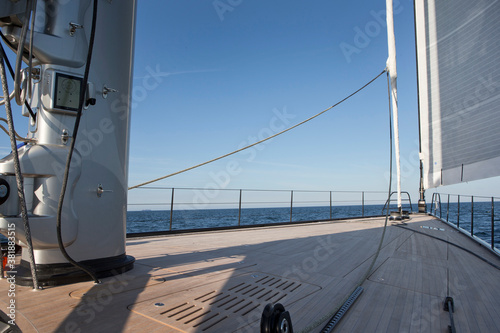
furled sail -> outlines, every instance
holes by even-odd
[[[421,158],[424,170],[424,187],[429,188],[486,178],[500,175],[500,14],[500,0],[456,0],[452,1],[438,0],[415,0],[415,7],[419,98]]]

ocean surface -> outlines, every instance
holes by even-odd
[[[329,206],[315,207],[293,207],[291,212],[290,207],[272,208],[242,208],[240,217],[238,209],[209,209],[173,210],[172,216],[170,210],[158,210],[128,211],[127,216],[127,233],[136,233],[156,231],[181,230],[221,227],[243,225],[281,223],[279,222],[326,220],[332,218],[338,218],[378,216],[383,215],[383,205],[353,205],[349,206],[333,206],[331,210]],[[473,206],[473,234],[491,245],[492,232],[491,219],[491,202],[475,202]],[[450,203],[448,208],[447,202],[441,205],[441,216],[444,220],[448,215],[448,221],[457,224],[470,233],[471,229],[471,203],[463,202],[459,207],[457,203]],[[495,245],[497,248],[500,243],[500,205],[495,211],[493,232]],[[439,217],[439,209],[435,212]],[[402,208],[409,210],[409,206]],[[415,204],[413,210],[417,209]]]
[[[441,205],[441,213],[438,207],[435,213],[435,215],[465,230],[469,233],[473,232],[473,235],[483,240],[491,245],[492,241],[492,234],[494,239],[494,246],[498,248],[500,245],[500,204],[496,201],[493,211],[493,227],[492,224],[492,205],[490,201],[485,202],[474,202],[472,205],[470,202],[452,203],[448,205],[445,201]],[[432,207],[432,211],[434,214],[434,207]],[[428,210],[430,210],[430,205],[428,205]]]

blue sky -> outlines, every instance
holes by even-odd
[[[387,56],[386,35],[383,12],[385,1],[362,3],[319,1],[313,3],[276,1],[209,1],[157,2],[139,2],[136,38],[135,85],[139,87],[150,69],[163,73],[157,88],[147,92],[147,96],[133,108],[130,185],[173,172],[233,150],[246,143],[252,143],[274,128],[288,127],[330,106],[364,84],[384,69]],[[230,179],[229,188],[317,189],[322,190],[385,190],[387,186],[388,158],[388,118],[386,81],[385,76],[351,100],[307,124],[252,150],[161,182],[165,186],[188,186],[203,187],[214,180],[211,175],[223,173],[230,160],[238,162],[241,171]],[[396,6],[398,26],[401,124],[403,153],[410,162],[412,152],[418,152],[417,137],[416,93],[412,12],[410,1]],[[418,178],[412,174],[406,181],[408,187],[418,188]],[[270,124],[278,113],[288,115],[278,123]]]
[[[138,90],[144,78],[151,70],[162,73],[158,86],[141,99],[133,110],[131,139],[130,181],[132,185],[188,167],[231,151],[269,135],[275,129],[292,125],[332,105],[368,81],[384,68],[387,57],[387,42],[385,22],[385,1],[271,1],[222,0],[218,1],[139,1],[136,40],[135,75],[134,85]],[[175,187],[208,187],[235,188],[330,190],[386,190],[388,182],[388,111],[386,78],[382,77],[364,91],[345,103],[316,119],[261,146],[178,176],[161,181],[159,185]],[[417,99],[413,12],[413,1],[402,0],[394,3],[397,46],[402,178],[402,186],[416,201],[419,181]],[[451,193],[498,195],[498,178],[439,189]],[[278,122],[277,114],[288,115]]]
[[[139,0],[138,4],[135,49],[133,107],[132,111],[129,185],[133,185],[183,169],[237,149],[299,122],[329,107],[366,83],[384,69],[387,56],[387,42],[385,22],[385,1],[344,1],[318,0],[313,2],[276,0],[272,1],[242,0],[177,1]],[[214,187],[225,188],[386,191],[388,185],[389,151],[387,85],[385,75],[362,92],[340,106],[304,125],[257,147],[195,170],[161,181],[155,185],[170,187]],[[413,13],[413,1],[402,0],[395,3],[395,23],[397,47],[402,176],[403,190],[409,191],[416,202],[419,181],[417,99]],[[443,188],[443,192],[498,195],[498,178]],[[134,189],[130,194],[130,202],[142,201],[144,191]],[[7,137],[2,137],[0,143],[2,154],[10,151]]]

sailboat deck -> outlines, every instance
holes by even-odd
[[[362,219],[284,226],[130,239],[127,243],[127,253],[137,258],[134,269],[124,274],[104,279],[101,285],[86,282],[36,291],[16,285],[16,322],[24,332],[258,332],[261,313],[267,303],[281,302],[290,313],[295,332],[301,332],[315,322],[319,324],[311,332],[319,332],[326,322],[322,321],[334,309],[340,305],[366,273],[377,249],[384,225],[384,218]],[[364,291],[335,329],[340,332],[446,332],[450,323],[449,314],[442,309],[445,296],[454,297],[454,324],[458,332],[500,332],[500,291],[498,287],[500,259],[489,251],[443,223],[427,215],[414,215],[405,224],[389,222],[381,251],[371,273],[362,285]],[[4,313],[9,302],[8,283],[0,280],[0,303]],[[470,250],[488,261],[481,260],[463,249]]]

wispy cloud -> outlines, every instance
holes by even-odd
[[[158,71],[158,67],[157,66],[157,71],[152,75],[155,77],[167,77],[175,75],[188,74],[206,73],[213,72],[217,72],[221,70],[217,69],[209,69],[193,70],[187,71],[167,72],[162,72]],[[148,75],[138,76],[134,76],[133,79],[136,80],[144,79],[148,78],[152,76],[151,74],[146,74]]]
[[[256,160],[248,161],[244,159],[240,159],[236,158],[234,159],[243,162],[245,162],[262,165],[269,166],[286,167],[291,168],[306,169],[310,169],[310,166],[306,166],[298,164],[292,164],[275,162],[261,161]]]
[[[11,148],[6,146],[0,146],[0,157],[1,157],[10,153],[11,152]]]

